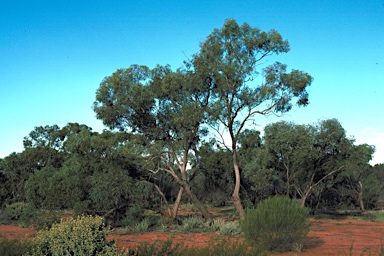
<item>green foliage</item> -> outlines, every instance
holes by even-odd
[[[276,196],[260,202],[256,209],[248,209],[246,213],[246,218],[241,224],[242,230],[243,230],[248,241],[262,245],[265,249],[274,251],[283,252],[292,250],[292,247],[301,243],[306,236],[309,230],[309,223],[308,219],[309,215],[308,210],[302,206],[298,202],[282,196]]]
[[[116,255],[117,247],[114,243],[114,241],[108,242],[106,240],[107,233],[108,231],[103,222],[102,217],[95,217],[79,216],[78,218],[62,220],[59,224],[55,224],[48,230],[42,230],[37,233],[35,238],[33,241],[33,247],[31,255],[35,256],[42,255],[77,255],[81,256],[98,255]]]
[[[217,206],[222,206],[231,196],[231,192],[234,188],[233,173],[233,166],[231,153],[223,150],[215,150],[213,144],[207,143],[200,147],[199,152],[201,159],[203,159],[200,169],[201,170],[192,182],[193,187],[199,197],[208,203]]]
[[[27,205],[27,203],[23,202],[17,202],[5,206],[5,209],[7,217],[10,220],[19,220],[23,214],[23,212]]]
[[[375,216],[375,219],[380,221],[384,221],[384,211],[377,211],[379,212],[375,212],[371,213]]]
[[[31,251],[32,247],[32,241],[28,239],[20,239],[22,240],[14,239],[9,239],[1,237],[0,238],[0,255],[3,256],[12,256],[29,255]]]
[[[96,173],[91,179],[90,198],[95,209],[101,211],[105,211],[120,206],[124,203],[128,201],[129,203],[129,198],[132,193],[134,187],[133,180],[126,171],[120,168],[114,167],[116,168],[109,168],[103,172]]]
[[[373,153],[373,147],[365,144],[361,145],[354,145],[354,140],[346,136],[346,132],[337,119],[321,120],[317,125],[298,125],[291,122],[279,122],[267,125],[264,130],[263,145],[254,151],[252,155],[247,157],[250,161],[245,164],[243,173],[245,180],[249,181],[250,189],[249,193],[255,200],[264,199],[272,195],[284,194],[292,198],[300,198],[303,204],[309,207],[312,211],[329,209],[333,210],[340,206],[350,207],[360,206],[373,207],[377,201],[380,189],[379,177],[369,163]],[[245,152],[241,148],[238,152]]]
[[[247,123],[253,120],[256,114],[265,115],[275,113],[284,113],[290,111],[295,100],[297,105],[305,107],[308,103],[308,94],[306,90],[311,83],[313,79],[308,73],[297,70],[287,71],[287,66],[279,62],[263,68],[262,75],[263,83],[255,85],[254,80],[260,73],[256,72],[256,68],[264,58],[271,55],[289,52],[289,43],[275,30],[265,32],[256,27],[252,27],[246,23],[240,25],[233,19],[227,19],[222,28],[214,30],[200,46],[200,52],[194,56],[191,64],[201,80],[202,88],[208,90],[212,93],[207,110],[209,118],[216,130],[220,132],[219,137],[223,138],[222,129],[230,136],[233,159],[235,186],[232,195],[241,220],[244,216],[239,195],[241,179],[237,153],[238,145],[243,138],[241,134]],[[225,144],[222,139],[221,144]],[[247,141],[243,141],[245,146]],[[248,141],[253,143],[256,141]]]
[[[244,242],[237,241],[235,242],[228,239],[223,239],[222,241],[215,243],[210,243],[207,247],[199,248],[194,248],[194,247],[186,249],[181,255],[199,256],[199,255],[203,256],[207,255],[218,256],[245,256],[268,255],[262,248],[256,247],[250,247],[248,243]]]
[[[123,226],[134,226],[143,219],[144,209],[139,206],[132,206],[127,209],[121,220],[120,220],[114,225]]]
[[[151,256],[156,255],[160,256],[177,255],[183,255],[179,253],[187,247],[184,247],[180,244],[173,245],[172,240],[168,240],[164,242],[160,242],[156,241],[152,243],[144,243],[140,245],[137,249],[128,251],[128,255],[139,256]]]
[[[7,219],[11,221],[15,221],[22,227],[27,227],[31,225],[35,215],[36,211],[36,209],[33,204],[24,202],[18,202],[7,205],[6,206],[5,211]]]
[[[196,247],[188,247],[181,244],[182,243],[173,244],[171,239],[164,242],[156,241],[152,243],[144,243],[142,244],[134,250],[128,250],[128,255],[139,256],[154,256],[152,255],[165,256],[171,255],[176,256],[248,256],[265,255],[269,255],[259,248],[251,248],[247,243],[237,242],[230,241],[229,239],[222,239],[224,240],[213,242],[205,247],[200,248]]]
[[[283,181],[281,180],[281,176],[276,169],[269,165],[269,162],[271,157],[265,147],[263,147],[255,152],[252,156],[253,160],[245,164],[243,173],[244,175],[244,181],[250,184],[247,192],[253,197],[255,203],[257,203],[268,198],[272,195],[281,193],[284,187]]]
[[[205,219],[199,216],[192,216],[182,220],[182,223],[181,230],[185,232],[193,232],[210,231],[217,232],[222,235],[230,235],[232,236],[239,235],[241,232],[240,226],[238,222],[234,221],[225,221],[221,219],[216,219],[212,221],[208,220]]]
[[[215,219],[212,224],[210,228],[214,231],[218,231],[219,233],[219,234],[227,236],[233,236],[238,235],[241,233],[241,229],[239,224],[238,222],[230,221],[225,221],[221,219]]]
[[[190,232],[197,229],[206,229],[207,227],[207,220],[199,216],[193,215],[195,216],[193,216],[183,219],[182,224],[182,231],[186,232]]]
[[[148,231],[150,224],[150,220],[148,218],[144,218],[143,220],[138,223],[137,223],[136,227],[136,231],[139,232],[139,233]]]
[[[65,165],[63,168],[57,169],[50,167],[44,168],[32,174],[26,183],[26,196],[28,201],[33,203],[38,207],[46,208],[54,210],[65,209],[69,209],[73,208],[75,204],[81,200],[83,192],[81,186],[81,177],[78,170],[72,166]]]

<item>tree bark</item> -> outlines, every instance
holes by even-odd
[[[301,199],[301,205],[304,206],[305,206],[305,203],[310,191],[311,191],[311,189],[307,191],[306,191],[302,198]]]
[[[176,200],[174,204],[174,207],[172,215],[172,219],[175,220],[177,216],[178,210],[182,196],[184,189],[181,185],[176,199]]]
[[[290,194],[290,177],[289,173],[290,175],[289,167],[284,163],[283,163],[286,170],[286,180],[287,178],[286,185],[286,194],[289,198]]]
[[[233,162],[235,174],[235,186],[234,191],[232,197],[232,201],[236,209],[239,214],[239,218],[241,222],[242,221],[245,219],[245,213],[243,207],[241,203],[241,200],[239,196],[240,186],[241,185],[240,180],[241,180],[240,171],[237,159],[237,152],[235,147],[233,150]]]
[[[364,212],[365,210],[365,208],[363,198],[363,186],[361,181],[359,181],[359,184],[358,199],[361,211]]]
[[[183,188],[187,194],[188,196],[194,204],[199,210],[202,214],[205,219],[212,221],[212,216],[206,208],[200,201],[192,191],[190,185],[185,181],[181,181],[180,184]]]

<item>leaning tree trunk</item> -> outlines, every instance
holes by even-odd
[[[177,216],[178,212],[178,210],[181,200],[184,189],[181,185],[176,199],[176,200],[174,204],[174,207],[172,215],[172,219],[175,220]]]
[[[310,191],[309,189],[308,192],[307,190],[303,196],[302,195],[301,201],[301,205],[304,207],[308,196]]]
[[[241,200],[239,196],[240,188],[240,182],[241,178],[240,175],[240,171],[237,159],[237,154],[236,149],[233,149],[233,162],[235,174],[235,186],[234,191],[232,197],[232,201],[239,215],[240,222],[241,221],[245,219],[245,213],[243,207],[241,203]]]
[[[212,216],[206,208],[200,201],[192,191],[190,186],[187,181],[180,181],[180,184],[186,193],[193,203],[199,210],[202,214],[204,218],[211,221],[212,220]]]

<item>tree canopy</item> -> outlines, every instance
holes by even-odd
[[[232,199],[240,215],[240,219],[244,219],[244,211],[239,197],[240,187],[240,169],[238,164],[237,145],[241,133],[247,124],[256,114],[265,115],[272,113],[284,113],[290,110],[293,105],[292,101],[296,99],[296,105],[305,106],[309,103],[306,89],[311,83],[313,79],[308,73],[298,70],[287,71],[287,65],[277,62],[263,68],[261,73],[262,81],[259,85],[255,80],[260,73],[257,68],[269,56],[288,52],[290,48],[287,40],[283,40],[282,36],[275,30],[265,32],[256,27],[252,27],[246,23],[239,25],[234,19],[227,19],[221,29],[215,29],[201,45],[200,52],[194,55],[190,64],[200,79],[207,81],[207,89],[212,93],[207,110],[211,123],[218,132],[222,125],[231,138],[230,149],[232,153],[235,176],[235,187],[233,192]],[[220,132],[219,137],[224,137]],[[223,145],[227,144],[222,140]]]

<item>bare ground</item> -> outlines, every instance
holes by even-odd
[[[380,221],[370,221],[357,219],[350,217],[338,219],[321,218],[311,219],[311,228],[307,239],[303,245],[303,252],[293,252],[282,254],[272,254],[275,255],[282,255],[286,256],[291,255],[305,256],[314,255],[379,255],[381,247],[384,247],[384,222]],[[120,235],[112,230],[107,239],[116,240],[119,248],[135,248],[141,243],[145,242],[164,241],[171,239],[176,243],[182,243],[188,246],[207,246],[212,239],[216,241],[220,238],[218,234],[204,233],[192,233],[186,234],[153,232],[140,234]],[[31,228],[22,228],[17,226],[7,225],[0,225],[0,235],[9,239],[32,239],[36,231]],[[233,239],[243,239],[240,237],[234,237]]]

